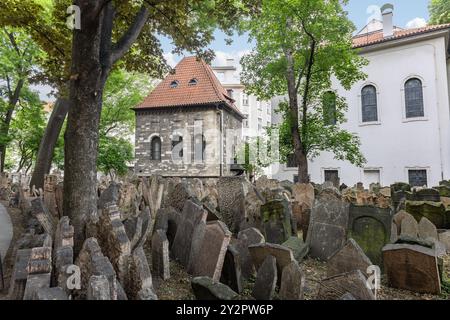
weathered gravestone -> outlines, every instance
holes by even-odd
[[[396,209],[400,206],[398,205],[411,194],[411,187],[409,184],[403,183],[395,183],[390,186],[392,203],[393,203],[394,209]]]
[[[92,275],[89,280],[88,284],[87,295],[87,300],[111,300],[109,284],[108,279],[103,275],[98,276],[94,275]]]
[[[261,217],[263,225],[264,233],[266,241],[272,243],[280,244],[286,241],[291,235],[291,207],[289,202],[285,200],[275,200],[267,203],[261,206]]]
[[[224,261],[221,275],[220,282],[225,284],[238,293],[241,293],[243,289],[242,284],[242,275],[241,270],[240,257],[238,249],[236,248],[236,244],[233,243],[229,244],[226,252]]]
[[[45,175],[44,182],[44,196],[43,194],[44,203],[50,212],[54,217],[59,218],[59,213],[57,207],[55,190],[56,192],[56,186],[58,182],[58,177],[55,175]]]
[[[32,274],[28,275],[23,300],[36,300],[37,298],[36,294],[39,289],[44,288],[49,288],[50,286],[51,274],[49,273],[38,273],[36,274]]]
[[[373,264],[361,248],[356,241],[350,238],[347,242],[344,247],[331,256],[327,264],[327,276],[330,277],[340,274],[350,272],[355,270],[359,270],[367,276],[367,268]]]
[[[306,256],[309,252],[309,248],[307,244],[303,242],[303,240],[295,236],[291,236],[287,241],[285,241],[282,245],[292,250],[295,260],[300,263]]]
[[[202,205],[195,202],[191,200],[185,202],[180,222],[178,226],[171,250],[172,257],[176,260],[183,266],[187,269],[191,250],[191,245],[193,240],[193,236],[195,228],[201,223],[206,223],[207,214]]]
[[[201,277],[196,277],[192,279],[191,284],[194,294],[197,300],[232,300],[237,298],[239,295],[226,285],[219,282],[214,281],[208,277],[203,276]]]
[[[31,249],[20,249],[16,251],[16,256],[11,278],[9,290],[9,294],[8,295],[10,299],[15,300],[22,300],[24,295],[28,274],[27,268],[29,260],[31,256]]]
[[[48,300],[52,301],[61,300],[69,300],[69,299],[66,293],[62,288],[58,287],[46,288],[48,287],[45,287],[38,289],[36,293],[36,300]]]
[[[355,270],[347,273],[336,275],[332,277],[325,279],[320,282],[320,286],[318,296],[318,300],[339,300],[344,295],[348,293],[352,295],[356,300],[375,300],[375,297],[372,291],[368,288],[367,284],[367,280],[363,273],[359,270]]]
[[[249,184],[244,177],[222,177],[217,181],[218,201],[219,211],[222,216],[222,220],[224,221],[231,231],[237,233],[240,229],[240,223],[246,218],[244,217],[245,211],[245,197],[249,188]]]
[[[382,254],[381,252],[384,245],[390,242],[391,225],[392,219],[392,214],[390,209],[384,209],[371,206],[359,206],[351,204],[350,206],[349,223],[349,232],[348,237],[353,238],[362,249],[367,256],[374,264],[381,265],[382,263]]]
[[[252,295],[255,299],[260,300],[272,300],[274,295],[277,282],[277,267],[276,258],[271,255],[265,257],[264,261],[258,270],[256,280],[253,288]]]
[[[281,300],[303,300],[303,295],[305,282],[305,278],[303,273],[297,261],[294,261],[283,269],[279,294]]]
[[[431,189],[423,188],[425,189],[414,190],[411,199],[407,199],[409,200],[418,201],[421,201],[440,202],[440,195],[439,190],[435,189]]]
[[[264,243],[259,244],[249,245],[249,250],[252,257],[252,260],[257,270],[260,268],[267,256],[271,255],[275,257],[277,266],[278,274],[278,279],[281,279],[282,270],[293,261],[295,261],[292,250],[288,248],[281,245],[276,244]]]
[[[440,278],[436,254],[436,250],[417,245],[403,244],[388,244],[383,249],[383,255],[384,267],[388,280],[390,286],[396,288],[421,293],[441,294]]]
[[[450,253],[450,231],[444,231],[446,232],[439,233],[438,238],[439,236],[439,241],[443,243],[446,247],[447,252]]]
[[[437,187],[432,188],[438,190],[439,192],[440,197],[450,197],[450,186],[442,185],[441,185]]]
[[[250,228],[240,231],[238,235],[237,248],[239,252],[239,256],[242,274],[243,277],[247,279],[252,276],[255,272],[254,264],[253,263],[252,258],[249,251],[249,246],[255,244],[260,244],[265,242],[264,236],[262,234],[258,229]]]
[[[117,205],[119,197],[119,195],[120,185],[114,182],[111,182],[109,186],[100,194],[97,205],[99,209],[103,209],[108,207],[112,205]]]
[[[152,244],[151,248],[152,252],[152,266],[153,274],[158,276],[164,280],[170,279],[169,243],[166,235],[163,230],[157,230],[153,235],[152,240]]]
[[[420,221],[418,225],[419,238],[424,239],[431,238],[433,239],[438,240],[438,234],[437,229],[432,222],[427,219],[428,218],[423,217]]]
[[[169,192],[167,196],[167,204],[171,206],[179,212],[181,212],[184,210],[185,204],[188,200],[193,198],[195,196],[194,195],[187,182],[186,181],[182,181],[174,186]]]
[[[36,217],[39,222],[44,229],[46,233],[47,233],[52,236],[54,234],[56,226],[56,222],[55,217],[52,216],[52,215],[43,202],[42,198],[37,198],[31,201],[31,212],[34,217]]]
[[[150,271],[149,265],[142,246],[139,246],[133,253],[130,258],[129,267],[129,272],[127,276],[126,281],[123,282],[125,291],[129,299],[136,300],[153,300],[153,288],[152,275]],[[149,293],[149,297],[143,298],[143,292]]]
[[[422,217],[426,217],[428,219],[439,229],[445,229],[450,228],[450,211],[446,211],[445,205],[441,202],[417,201],[406,201],[406,211],[412,215],[418,221],[420,221]]]
[[[206,276],[210,277],[215,281],[219,281],[227,248],[231,239],[231,233],[223,222],[218,221],[207,222],[204,227],[204,231],[194,232],[193,241],[191,248],[191,255],[189,261],[191,271],[194,276]]]
[[[343,201],[334,188],[326,188],[317,196],[312,210],[309,229],[306,243],[310,246],[310,256],[322,260],[327,260],[335,251],[343,246],[346,240],[349,212],[349,204]]]
[[[405,236],[413,238],[417,238],[419,230],[418,228],[418,224],[414,217],[412,215],[406,214],[402,220],[401,219],[400,232],[400,236]]]

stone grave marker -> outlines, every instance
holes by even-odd
[[[276,259],[273,255],[269,255],[265,257],[264,261],[258,270],[256,280],[253,288],[252,295],[256,300],[272,300],[274,295],[277,282],[277,266]]]
[[[282,273],[280,290],[279,295],[281,300],[302,300],[303,296],[305,281],[305,277],[297,261],[293,261],[283,269]]]
[[[255,228],[251,228],[240,231],[238,234],[237,249],[239,252],[239,256],[242,274],[243,277],[247,279],[255,273],[255,269],[253,263],[251,255],[250,256],[249,246],[255,244],[260,244],[265,242],[265,238],[259,230]]]
[[[238,293],[241,293],[243,289],[242,278],[241,266],[240,261],[240,255],[235,243],[229,244],[226,252],[224,261],[221,275],[220,282],[225,284]]]
[[[273,243],[280,244],[286,241],[291,235],[291,207],[288,201],[284,200],[276,200],[267,203],[261,206],[261,218],[263,225],[264,233],[266,241]]]
[[[153,274],[158,276],[164,280],[170,279],[170,272],[169,249],[169,243],[166,235],[163,230],[158,230],[153,234],[152,240],[152,244],[151,248],[152,250],[152,266]]]
[[[355,270],[350,272],[333,276],[328,278],[321,281],[318,296],[318,300],[339,300],[344,295],[348,293],[352,295],[356,300],[375,300],[375,297],[373,293],[367,286],[367,280],[363,273],[359,270]]]
[[[330,277],[340,274],[350,272],[355,270],[359,270],[367,276],[367,268],[373,264],[361,248],[356,241],[350,238],[347,242],[344,247],[331,256],[327,264],[327,276]]]
[[[226,285],[219,282],[214,281],[210,278],[205,276],[197,277],[192,279],[191,284],[194,294],[197,300],[235,300],[239,295]]]
[[[418,226],[418,230],[419,236],[422,239],[432,238],[436,240],[438,240],[438,234],[437,229],[433,223],[429,220],[427,218],[423,217],[420,221]]]

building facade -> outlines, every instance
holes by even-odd
[[[331,153],[325,152],[308,163],[311,181],[321,183],[327,180],[337,180],[350,186],[362,181],[367,188],[372,183],[387,185],[397,182],[407,182],[414,186],[435,186],[442,180],[450,179],[450,104],[449,100],[450,82],[450,48],[449,43],[450,25],[430,26],[422,28],[403,30],[392,25],[393,11],[383,13],[383,21],[374,21],[353,38],[354,48],[370,62],[363,70],[367,75],[367,80],[356,83],[348,92],[335,82],[334,89],[338,95],[346,98],[348,105],[346,116],[347,121],[342,127],[358,135],[361,141],[361,150],[367,161],[363,168],[356,167],[348,162],[335,160]],[[296,180],[297,168],[282,164],[272,167],[273,178]],[[283,98],[276,98],[272,101],[274,109]],[[273,120],[277,124],[280,120],[276,114]]]
[[[220,84],[210,66],[203,61],[194,57],[185,57],[166,77],[135,110],[136,118],[135,149],[135,173],[140,176],[147,176],[155,174],[163,176],[182,177],[219,177],[233,174],[231,165],[238,148],[241,144],[241,130],[244,117],[235,105],[234,100]]]

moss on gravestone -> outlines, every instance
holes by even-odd
[[[450,217],[446,212],[445,205],[441,202],[419,201],[406,201],[405,207],[407,212],[414,216],[415,219],[419,222],[423,216],[428,219],[439,229],[445,229],[450,222]]]

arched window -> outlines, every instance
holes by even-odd
[[[322,100],[323,113],[323,117],[325,125],[335,125],[336,123],[336,94],[333,92],[329,91],[324,93]]]
[[[183,137],[179,135],[174,135],[173,139],[172,140],[172,160],[182,160],[183,156]]]
[[[161,140],[160,138],[156,136],[157,137],[153,137],[151,141],[151,160],[155,160],[160,161],[161,159]]]
[[[405,100],[406,118],[424,117],[424,108],[423,93],[422,80],[415,78],[413,78],[408,80],[405,84]]]
[[[368,85],[363,88],[361,92],[362,108],[362,122],[374,122],[378,121],[377,100],[377,93],[376,88],[372,85]]]
[[[194,162],[202,162],[206,159],[205,158],[206,140],[203,134],[196,134],[194,138],[194,144],[193,142],[194,149],[194,153],[193,151],[194,157]]]

